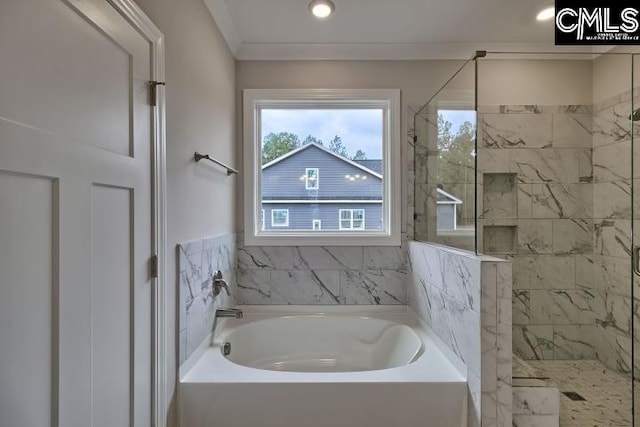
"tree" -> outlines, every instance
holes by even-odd
[[[340,137],[337,135],[329,142],[328,149],[333,152],[344,157],[348,157],[346,148],[342,142]]]
[[[322,140],[314,136],[310,135],[308,135],[301,144],[304,145],[311,143],[315,143],[319,145],[323,145],[323,144]]]
[[[366,154],[361,150],[359,149],[351,159],[352,160],[366,160],[367,158]]]
[[[469,223],[473,217],[475,173],[475,150],[476,130],[474,125],[467,121],[461,124],[456,132],[452,134],[452,123],[446,120],[439,113],[438,118],[438,151],[437,182],[446,191],[463,200],[463,205],[458,211],[458,224],[463,225]]]
[[[292,133],[286,132],[281,132],[277,134],[272,132],[265,137],[263,141],[262,154],[262,164],[265,164],[297,148],[301,146],[300,141],[298,136]]]

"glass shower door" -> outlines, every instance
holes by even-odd
[[[638,145],[640,133],[640,55],[635,53],[632,57],[632,83],[628,120],[628,126],[631,142],[631,177],[632,212],[633,268],[631,291],[632,306],[631,311],[631,330],[632,334],[631,357],[633,385],[632,389],[633,409],[633,426],[640,426],[640,317],[638,312],[640,293],[640,149]]]

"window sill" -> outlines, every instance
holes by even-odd
[[[245,235],[245,246],[401,246],[401,237],[400,233],[390,235],[385,233],[376,233],[368,232],[365,234],[361,232],[322,232],[321,236],[319,232],[299,232],[289,234],[281,232],[274,233],[262,232],[255,236],[248,234]]]

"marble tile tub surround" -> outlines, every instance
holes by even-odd
[[[412,241],[408,244],[411,269],[408,293],[410,306],[467,366],[470,395],[468,426],[479,426],[511,426],[511,367],[512,363],[511,342],[511,263],[491,257],[477,256],[471,253],[439,245]]]
[[[249,247],[240,245],[238,252],[238,304],[407,304],[407,291],[406,284],[409,268],[405,244],[401,247],[341,247],[255,246]]]
[[[237,251],[235,234],[226,234],[220,236],[202,239],[180,244],[176,247],[179,276],[179,363],[183,363],[210,333],[215,309],[219,307],[232,307],[236,305],[235,297],[237,293],[236,280]],[[217,269],[221,271],[232,295],[228,297],[224,291],[214,299],[212,293],[212,278]]]

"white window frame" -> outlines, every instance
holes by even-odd
[[[366,230],[365,219],[365,209],[355,208],[351,209],[339,209],[338,218],[339,230],[355,230],[362,231]],[[354,211],[362,211],[362,227],[358,228],[354,228],[353,224],[354,218]],[[350,212],[350,227],[343,227],[342,224],[343,219],[341,214],[344,212]]]
[[[312,230],[315,231],[321,231],[322,229],[322,221],[319,219],[313,219],[312,222]],[[316,227],[316,223],[318,226],[317,230]]]
[[[245,246],[280,246],[284,245],[299,246],[399,246],[401,241],[401,155],[400,90],[396,89],[244,89],[243,94],[244,176],[244,220]],[[381,108],[383,112],[383,170],[382,203],[383,221],[381,230],[350,231],[346,230],[325,230],[321,232],[310,230],[260,230],[261,186],[261,110],[269,108]]]
[[[305,171],[305,189],[308,190],[318,190],[319,188],[319,168],[306,168]],[[309,171],[315,171],[316,180],[310,180],[309,177]],[[310,181],[315,183],[315,187],[310,187],[309,184]]]
[[[288,227],[289,225],[289,209],[272,209],[271,212],[271,226],[275,228],[280,227]],[[275,216],[275,212],[286,212],[286,220],[284,224],[276,224],[274,220]]]

